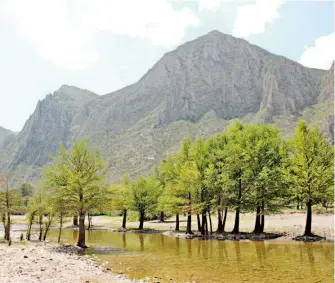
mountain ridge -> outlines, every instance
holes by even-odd
[[[110,180],[117,180],[127,171],[133,176],[146,173],[168,152],[176,150],[183,137],[200,135],[207,136],[223,130],[230,121],[237,119],[247,122],[262,122],[273,123],[283,129],[286,136],[292,134],[295,121],[300,118],[318,122],[332,141],[333,113],[330,107],[334,93],[333,82],[333,68],[328,71],[307,68],[282,56],[275,55],[246,41],[216,31],[212,31],[165,54],[135,83],[113,92],[100,96],[92,92],[68,85],[64,85],[38,103],[34,112],[27,121],[22,131],[0,151],[0,171],[9,169],[13,171],[13,183],[38,180],[40,167],[50,160],[49,153],[56,154],[60,142],[69,148],[74,138],[89,138],[92,144],[100,147],[109,169]]]

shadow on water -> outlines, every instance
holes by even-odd
[[[170,237],[159,234],[117,233],[105,231],[88,231],[87,240],[90,247],[86,253],[97,255],[100,260],[109,262],[109,267],[116,271],[121,271],[134,278],[139,278],[159,276],[162,282],[167,282],[171,279],[177,282],[195,281],[200,282],[240,282],[244,280],[250,282],[334,282],[333,268],[334,262],[333,243],[326,242],[320,243],[305,243],[289,241],[284,242],[276,241],[207,241],[196,239],[186,239]],[[63,236],[63,242],[77,243],[78,230],[65,230]],[[57,240],[57,231],[52,231],[50,236]]]

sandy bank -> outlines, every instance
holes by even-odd
[[[26,244],[15,244],[11,246],[0,244],[0,282],[4,283],[11,282],[55,282],[59,283],[91,282],[116,282],[121,283],[140,282],[144,281],[135,281],[128,279],[123,275],[115,274],[103,267],[98,265],[94,260],[88,256],[80,256],[74,253],[72,249],[64,248],[58,245],[49,243],[35,243],[31,242]]]

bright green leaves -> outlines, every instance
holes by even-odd
[[[44,176],[45,183],[48,189],[50,189],[55,197],[66,204],[69,210],[75,212],[79,211],[83,213],[102,207],[108,199],[106,194],[105,175],[102,171],[104,167],[103,162],[98,150],[89,148],[87,141],[83,140],[75,143],[71,150],[66,150],[63,145],[60,148],[58,157],[54,157],[53,162],[45,167]]]
[[[334,173],[333,169],[334,147],[328,144],[326,139],[317,126],[308,127],[304,121],[299,121],[296,128],[294,137],[290,141],[290,148],[288,172],[291,178],[291,185],[295,188],[296,192],[295,194],[300,196],[306,203],[310,201],[314,204],[319,203],[326,198],[333,200],[333,195],[328,192],[333,190],[332,189],[334,185]]]

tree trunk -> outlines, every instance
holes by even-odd
[[[221,214],[222,212],[220,208],[218,208],[218,227],[216,231],[216,232],[220,234],[223,233],[222,218],[222,214]]]
[[[73,216],[73,226],[78,226],[78,215],[77,214]]]
[[[5,240],[9,241],[10,239],[10,232],[11,226],[10,228],[11,224],[10,214],[11,213],[7,212],[7,220],[5,216],[5,221],[4,225],[5,229]]]
[[[48,222],[47,222],[43,237],[43,241],[45,241],[47,236],[47,234],[51,225],[52,221],[52,219],[53,218],[49,217]]]
[[[201,232],[202,228],[201,222],[200,221],[200,217],[198,213],[197,216],[197,222],[198,232]]]
[[[160,222],[164,222],[164,216],[165,218],[164,213],[163,211],[162,211],[161,210],[159,220]]]
[[[259,203],[256,208],[256,214],[255,227],[253,233],[258,234],[260,234],[261,230],[261,209]]]
[[[241,178],[239,179],[238,190],[238,194],[237,205],[236,209],[235,220],[234,227],[232,233],[237,234],[239,233],[239,229],[240,215],[240,209],[242,193],[242,189]]]
[[[222,219],[221,210],[219,207],[218,212],[218,220],[217,233],[223,233],[223,226]]]
[[[218,215],[218,220],[217,233],[223,233],[222,212],[222,192],[220,189],[218,196],[218,203],[217,201],[218,209],[217,208]]]
[[[123,210],[123,215],[122,228],[126,229],[126,224],[127,214],[127,210],[125,207]]]
[[[61,212],[60,215],[60,224],[59,228],[58,241],[56,242],[60,243],[61,236],[63,223],[63,212]]]
[[[207,220],[207,212],[205,208],[202,213],[202,219],[201,234],[204,235],[208,233]]]
[[[189,209],[187,213],[187,223],[186,234],[193,234],[191,226],[192,225],[192,221],[191,206],[192,205],[191,198],[191,194],[189,191],[188,195],[189,203]]]
[[[223,221],[222,226],[223,233],[225,230],[225,228],[227,216],[228,210],[228,206],[226,204],[225,208]]]
[[[78,246],[82,248],[87,248],[85,238],[85,214],[84,212],[80,212],[79,215],[79,233],[77,245]]]
[[[237,206],[235,214],[235,218],[234,227],[232,233],[237,234],[239,233],[239,226],[240,208],[238,207]]]
[[[264,233],[265,221],[264,207],[265,207],[264,201],[262,201],[261,212],[261,219],[260,223],[261,221],[260,228],[260,232],[263,233]]]
[[[306,204],[307,210],[307,214],[305,230],[304,236],[311,236],[312,234],[311,230],[312,226],[312,202],[309,200]]]
[[[209,221],[210,227],[210,232],[212,235],[213,231],[212,226],[212,221],[211,217],[210,208],[208,210]]]
[[[28,225],[26,233],[26,238],[29,242],[30,241],[31,233],[31,229],[33,222],[34,218],[34,214],[32,214],[31,216],[30,214],[28,221]]]
[[[179,231],[179,215],[177,212],[176,217],[176,222],[175,231]]]
[[[140,212],[140,217],[139,222],[140,220],[139,228],[137,229],[142,230],[143,230],[144,218],[144,212]]]
[[[43,214],[40,214],[39,217],[39,241],[42,241],[43,229]]]

